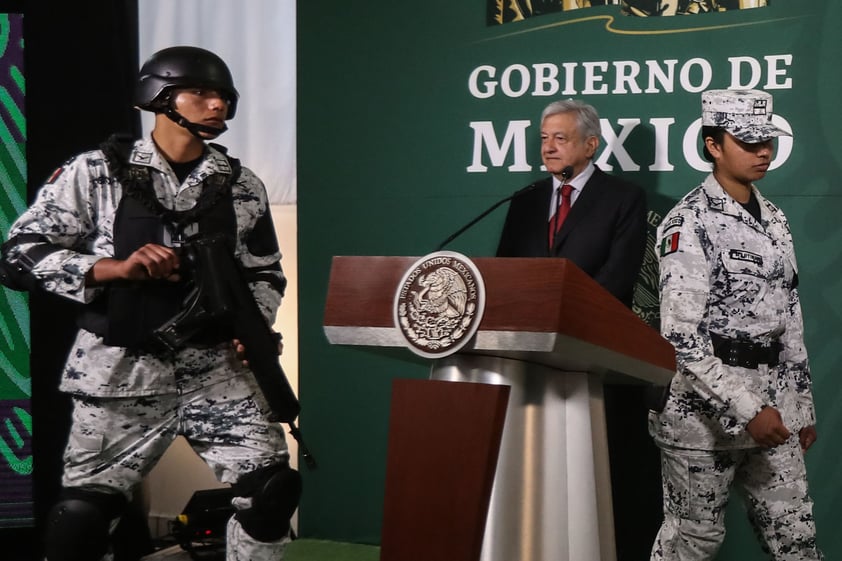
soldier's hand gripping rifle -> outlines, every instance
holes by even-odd
[[[303,441],[295,422],[300,412],[300,404],[279,362],[279,347],[276,335],[267,324],[257,304],[241,269],[224,235],[215,235],[191,240],[182,247],[181,258],[193,277],[194,287],[185,301],[184,310],[153,332],[155,340],[172,351],[180,349],[195,335],[211,325],[223,326],[229,329],[233,339],[239,339],[245,350],[245,358],[271,410],[270,421],[287,423],[293,436],[299,443],[303,458],[310,468],[316,467],[315,461]]]

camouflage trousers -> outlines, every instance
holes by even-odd
[[[796,433],[783,445],[770,449],[757,448],[709,451],[661,447],[664,506],[664,520],[654,543],[650,561],[682,561],[713,560],[725,537],[725,510],[732,485],[740,490],[745,501],[751,524],[765,552],[777,561],[817,561],[823,558],[816,544],[812,502],[808,494],[805,465]]]
[[[64,454],[63,486],[82,487],[98,491],[128,494],[154,466],[177,436],[182,435],[213,470],[219,480],[225,483],[234,483],[241,474],[288,460],[288,452],[281,424],[267,422],[262,397],[257,392],[256,382],[248,375],[228,378],[207,386],[171,395],[122,398],[95,398],[74,396],[71,433]],[[288,538],[272,542],[260,542],[248,535],[232,516],[227,527],[227,561],[276,561],[282,558]],[[251,499],[234,498],[234,508],[249,508]]]

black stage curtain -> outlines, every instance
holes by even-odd
[[[60,164],[77,153],[95,147],[113,132],[140,133],[140,117],[131,105],[133,85],[138,67],[137,0],[87,0],[83,2],[69,2],[65,0],[31,0],[24,2],[1,2],[3,12],[24,13],[24,71],[26,87],[25,111],[27,131],[28,198],[32,200],[39,187]],[[0,558],[9,561],[43,560],[42,540],[45,518],[60,491],[61,458],[66,439],[70,414],[69,400],[57,390],[62,367],[75,332],[72,305],[44,294],[30,297],[31,323],[31,354],[35,527],[1,530],[0,537]]]

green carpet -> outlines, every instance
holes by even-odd
[[[310,539],[296,539],[285,550],[284,561],[378,561],[380,550],[379,546],[334,542]]]

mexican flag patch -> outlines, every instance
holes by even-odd
[[[61,166],[63,167],[59,167],[55,170],[53,172],[46,182],[47,184],[51,184],[55,182],[60,176],[63,172],[65,167]]]
[[[679,249],[679,244],[680,232],[675,232],[664,237],[660,244],[660,253],[661,257],[668,255],[675,252]]]

